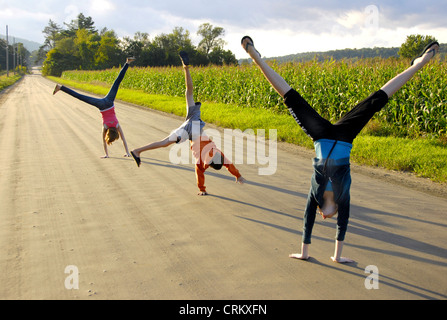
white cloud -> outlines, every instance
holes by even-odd
[[[69,5],[65,7],[64,12],[64,18],[63,22],[65,23],[69,23],[74,20],[76,19],[80,12],[78,7],[75,5]]]
[[[357,28],[363,26],[364,26],[367,16],[365,12],[355,11],[348,11],[339,17],[335,19],[335,22],[344,27],[348,29]]]
[[[409,0],[404,3],[379,0],[347,0],[343,1],[323,0],[312,1],[296,0],[216,0],[212,1],[198,0],[190,0],[186,3],[178,0],[127,0],[123,2],[116,0],[0,0],[0,20],[2,24],[8,24],[11,32],[17,37],[43,42],[42,31],[51,19],[61,26],[66,22],[70,22],[81,12],[87,16],[91,16],[97,29],[107,28],[114,30],[121,37],[134,35],[137,31],[149,33],[152,38],[162,33],[169,33],[176,27],[182,27],[189,31],[194,44],[199,43],[196,34],[199,25],[205,22],[225,28],[226,48],[242,58],[247,56],[240,46],[240,38],[247,34],[252,35],[259,47],[262,54],[266,56],[276,56],[307,51],[324,51],[336,49],[382,46],[398,46],[405,41],[407,35],[415,33],[434,35],[441,42],[447,42],[447,21],[445,17],[447,10],[447,2],[443,0],[427,0],[421,5],[420,1]],[[377,23],[371,26],[371,11],[366,10],[371,6],[378,9]]]
[[[0,19],[4,21],[6,20],[13,21],[44,21],[49,19],[52,15],[48,13],[31,11],[18,8],[8,8],[0,10]]]
[[[90,6],[89,12],[93,15],[100,15],[107,14],[111,11],[115,11],[116,7],[111,1],[103,0],[92,0]]]

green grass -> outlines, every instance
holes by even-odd
[[[412,139],[393,137],[378,137],[362,135],[355,140],[352,156],[352,160],[357,163],[365,165],[382,167],[388,169],[415,173],[417,176],[430,178],[433,181],[443,183],[447,182],[447,152],[446,143],[433,139]]]
[[[368,128],[355,140],[351,158],[354,163],[364,165],[381,167],[392,170],[411,172],[421,177],[425,177],[439,183],[447,183],[447,142],[441,139],[425,138],[411,139],[407,138],[371,136],[366,134],[372,128]],[[205,102],[202,111],[202,118],[205,122],[228,128],[244,130],[249,129],[265,129],[267,134],[269,129],[277,129],[278,140],[310,148],[314,148],[311,139],[306,136],[290,115],[279,113],[269,109],[250,107],[242,108],[234,104],[228,103]],[[151,94],[138,90],[121,88],[118,93],[117,99],[180,116],[185,116],[186,110],[184,97]],[[48,77],[54,81],[75,88],[101,95],[106,95],[109,89],[109,85],[96,82],[95,84],[77,82],[60,78]]]
[[[0,91],[13,84],[22,78],[22,75],[18,74],[14,75],[11,75],[8,77],[5,75],[0,76]]]

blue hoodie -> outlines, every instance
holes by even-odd
[[[337,230],[336,239],[339,241],[344,241],[349,218],[350,206],[350,191],[351,179],[349,158],[350,160],[350,152],[352,148],[352,144],[340,141],[325,139],[315,141],[315,149],[317,157],[313,159],[314,172],[311,179],[311,187],[309,192],[304,216],[303,239],[303,243],[310,244],[312,231],[318,205],[320,208],[324,205],[323,195],[326,190],[334,192],[334,199],[338,206],[337,225]]]

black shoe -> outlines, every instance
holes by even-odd
[[[247,36],[244,36],[241,40],[241,46],[246,38],[247,39],[251,42],[247,42],[246,46],[244,48],[245,51],[248,52],[248,46],[250,45],[254,46],[254,43],[251,37]]]
[[[432,46],[436,45],[440,46],[438,42],[436,41],[434,41],[430,43],[425,47],[420,55],[412,60],[411,65],[413,65],[415,60],[423,56]]]
[[[254,43],[251,37],[247,36],[244,36],[241,40],[241,44],[246,52],[248,53],[248,48],[249,46],[253,46],[254,48]],[[246,38],[247,40],[248,38],[249,42],[248,41],[244,47],[243,44],[243,43]],[[255,49],[256,53],[261,57],[262,57],[260,53]]]
[[[179,54],[182,61],[185,66],[189,65],[189,57],[187,53],[188,52],[182,51],[180,51]]]
[[[132,150],[131,154],[134,159],[135,160],[138,167],[140,167],[141,161],[140,157],[136,156],[133,152]]]

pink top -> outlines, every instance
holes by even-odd
[[[110,108],[102,111],[101,112],[103,120],[103,124],[108,128],[116,128],[118,125],[118,121],[115,112],[115,108],[114,106]]]

